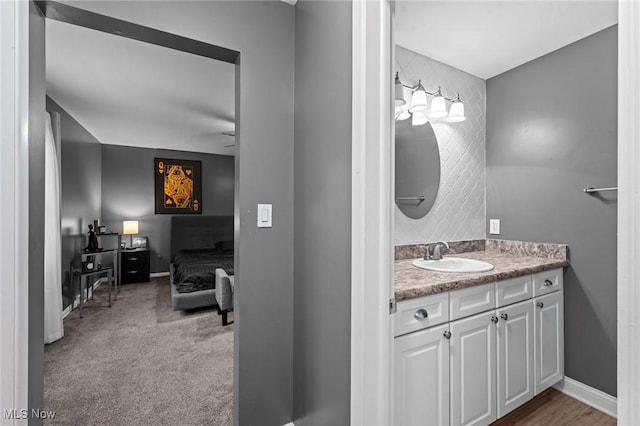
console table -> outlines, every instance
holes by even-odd
[[[116,283],[117,288],[121,285],[120,274],[120,267],[121,263],[119,253],[121,248],[122,236],[121,234],[116,232],[106,233],[97,233],[96,231],[96,236],[102,244],[104,238],[111,237],[116,237],[117,241],[114,248],[114,244],[109,244],[109,249],[96,252],[97,253],[113,252],[113,278]],[[93,253],[87,253],[89,255]],[[83,262],[85,259],[83,256]]]
[[[113,275],[109,282],[113,281],[118,293],[121,282],[119,278],[120,263],[119,248],[114,248],[112,249],[100,250],[93,252],[87,252],[83,250],[81,254],[81,262],[84,262],[88,260],[88,258],[93,257],[100,258],[105,255],[111,255],[112,261]],[[107,234],[101,234],[104,235],[109,235]]]
[[[100,269],[86,272],[76,269],[73,270],[74,283],[77,276],[79,279],[79,292],[80,296],[79,311],[79,317],[82,318],[83,298],[83,294],[85,287],[87,290],[87,300],[88,298],[88,289],[86,284],[87,278],[94,277],[99,277],[105,273],[107,277],[107,282],[109,289],[109,307],[111,307],[111,298],[113,271],[113,267],[108,267]],[[117,300],[117,291],[116,291],[114,300]],[[73,302],[71,306],[73,310]],[[118,288],[116,283],[116,288]],[[92,294],[93,296],[93,289]]]

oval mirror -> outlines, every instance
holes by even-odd
[[[430,122],[420,126],[413,126],[410,119],[396,122],[395,151],[395,194],[396,204],[403,213],[410,218],[417,219],[424,217],[431,209],[435,201],[438,191],[440,179],[440,159],[436,136]]]

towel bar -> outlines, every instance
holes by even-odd
[[[396,201],[415,201],[422,202],[425,200],[425,196],[420,196],[416,197],[398,197],[397,196]]]
[[[586,193],[591,193],[609,191],[615,191],[619,189],[616,187],[610,187],[598,188],[588,187],[590,188],[585,188],[583,191]]]

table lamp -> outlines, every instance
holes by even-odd
[[[130,235],[130,241],[129,250],[133,249],[132,242],[132,237],[134,234],[138,234],[139,231],[138,226],[138,221],[123,221],[123,234],[126,235]]]

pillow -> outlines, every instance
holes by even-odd
[[[184,260],[184,254],[180,253],[178,253],[174,258],[173,262],[176,269],[179,267]]]
[[[182,293],[186,293],[210,289],[215,289],[215,273],[208,271],[204,271],[202,272],[192,273],[185,278],[184,281],[176,285],[178,292]]]

